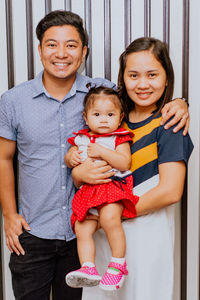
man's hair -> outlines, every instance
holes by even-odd
[[[126,66],[127,57],[133,53],[137,53],[143,51],[150,51],[159,62],[160,62],[166,73],[167,85],[162,96],[156,104],[157,106],[157,113],[159,113],[164,105],[172,99],[174,87],[174,73],[172,63],[168,52],[167,45],[163,42],[157,39],[149,37],[143,37],[135,40],[131,43],[121,55],[119,59],[120,66],[118,76],[118,91],[120,96],[124,102],[125,110],[126,117],[128,117],[129,112],[134,108],[134,102],[130,98],[127,93],[125,84],[124,79],[124,73]]]
[[[38,24],[36,28],[36,34],[38,39],[41,45],[44,34],[50,27],[55,26],[59,26],[70,25],[76,28],[79,34],[83,47],[88,45],[88,36],[87,32],[84,28],[83,25],[83,21],[80,16],[70,11],[59,10],[55,10],[46,15]]]

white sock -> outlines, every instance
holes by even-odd
[[[125,258],[121,258],[111,257],[111,262],[119,263],[119,264],[123,265],[125,261]],[[113,274],[118,274],[119,272],[120,271],[116,269],[111,267],[112,268],[109,267],[107,271],[108,273]]]
[[[90,262],[84,262],[82,265],[83,268],[85,266],[90,267],[95,267],[94,263]]]

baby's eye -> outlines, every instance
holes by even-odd
[[[113,113],[108,113],[109,118],[110,117],[113,116]]]
[[[95,116],[99,116],[99,113],[94,113]]]

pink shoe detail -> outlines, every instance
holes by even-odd
[[[81,287],[89,287],[98,285],[101,279],[101,277],[98,272],[97,273],[96,267],[92,267],[84,266],[79,269],[75,271],[73,271],[67,274],[65,278],[66,283],[71,287],[76,287],[74,288]]]
[[[119,272],[118,274],[114,274],[108,273],[108,269],[102,278],[99,285],[100,288],[106,290],[115,290],[121,288],[121,287],[123,284],[125,277],[124,275],[128,275],[128,270],[126,262],[125,261],[123,265],[113,262],[111,262],[108,267],[109,268],[114,268],[119,270]]]

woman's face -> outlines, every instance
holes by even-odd
[[[147,110],[152,113],[152,111],[156,109],[156,102],[159,100],[163,93],[167,84],[166,72],[161,64],[149,50],[129,54],[126,59],[126,65],[124,73],[124,80],[126,88],[128,95],[135,105],[135,110],[142,109]]]

